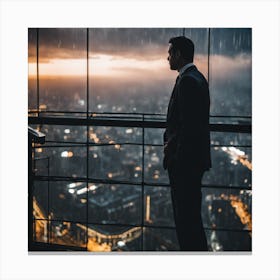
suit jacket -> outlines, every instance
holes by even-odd
[[[176,167],[176,169],[186,168],[192,170],[207,170],[211,167],[210,144],[209,117],[209,113],[210,101],[208,84],[204,76],[199,72],[195,66],[191,66],[179,77],[177,79],[169,103],[167,115],[167,127],[164,133],[164,143],[167,143],[168,148],[164,158],[163,164],[165,169],[168,167]]]

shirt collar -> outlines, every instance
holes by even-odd
[[[194,64],[193,63],[189,63],[185,65],[179,70],[179,74],[180,78],[181,76],[186,70],[192,66],[194,66]]]

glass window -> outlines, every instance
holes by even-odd
[[[218,251],[251,251],[252,249],[252,239],[250,233],[246,232],[238,231],[214,231],[216,230],[211,231],[207,230],[206,232],[208,244],[210,244],[210,246],[211,250],[215,252]]]
[[[86,177],[87,151],[86,147],[77,147],[73,146],[71,147],[67,146],[63,147],[44,147],[36,149],[36,158],[43,158],[42,160],[38,160],[35,162],[41,166],[36,171],[36,175],[43,176],[48,176],[46,175],[54,176],[79,177]],[[47,164],[49,160],[49,165]]]
[[[58,182],[50,182],[49,192],[50,216],[51,220],[60,220],[80,222],[85,222],[87,218],[86,215],[87,207],[86,202],[87,204],[87,184],[82,182],[69,182],[62,181]]]
[[[210,81],[211,107],[211,115],[244,116],[251,116],[252,112],[251,104],[252,100],[252,55],[251,44],[252,34],[251,29],[241,28],[216,28],[211,29],[210,44]]]
[[[86,247],[87,233],[86,227],[84,224],[80,223],[73,223],[64,221],[58,222],[60,221],[52,221],[51,224],[51,230],[50,237],[51,235],[50,243],[52,244],[56,244],[69,246],[82,247]]]
[[[87,44],[86,29],[72,28],[40,28],[38,33],[39,39],[39,83],[40,109],[43,111],[54,111],[86,111],[87,73],[87,57],[86,48]]]
[[[34,29],[28,30],[28,83],[29,109],[37,109],[38,102],[41,117],[72,117],[78,119],[87,115],[94,119],[137,121],[154,120],[164,121],[171,92],[178,72],[170,70],[167,60],[168,41],[172,37],[183,34],[192,39],[195,45],[195,64],[209,81],[211,101],[211,123],[249,124],[251,120],[251,63],[251,29],[215,28],[93,28],[46,28]],[[32,125],[46,135],[46,143],[42,145],[36,144],[34,151],[34,175],[39,176],[35,182],[33,196],[34,239],[38,241],[86,248],[90,251],[164,251],[179,250],[175,232],[173,214],[168,175],[162,166],[163,152],[163,129],[135,127],[114,127],[109,122],[109,126],[56,125]],[[212,169],[204,175],[203,184],[208,186],[203,188],[202,210],[203,222],[207,230],[208,243],[214,251],[251,250],[251,201],[252,191],[239,188],[252,188],[252,153],[250,133],[211,132]],[[50,181],[39,182],[41,176],[52,176]],[[63,181],[54,181],[56,176],[64,176]],[[39,86],[39,100],[37,100],[37,81]],[[40,73],[37,80],[37,67]],[[240,115],[250,116],[242,119]],[[37,65],[37,49],[39,54]]]
[[[172,203],[171,198],[170,187],[159,187],[145,186],[144,196],[145,202],[144,200],[145,213],[144,222],[146,225],[159,226],[166,226],[173,227],[175,226],[174,221]]]
[[[90,178],[101,179],[121,180],[125,180],[131,182],[140,182],[142,178],[142,170],[141,166],[142,158],[142,147],[138,145],[132,145],[126,144],[120,145],[116,145],[109,145],[91,146],[89,149],[89,174]]]
[[[237,190],[233,188],[227,189],[203,188],[202,191],[202,214],[204,226],[207,228],[217,229],[238,230],[252,230],[252,203],[251,205],[252,191],[250,190]]]
[[[163,169],[163,163],[162,165],[163,159],[163,147],[161,146],[156,146],[146,145],[145,148],[145,155],[144,159],[145,169],[145,182],[150,183],[168,183],[167,171]]]
[[[108,223],[131,224],[136,225],[141,223],[142,213],[142,199],[141,186],[134,186],[114,184],[115,185],[95,184],[89,184],[89,223],[102,223],[106,224]]]
[[[166,113],[169,97],[177,75],[176,71],[170,71],[167,60],[168,42],[171,37],[182,35],[182,29],[152,28],[96,28],[90,30],[89,36],[90,52],[90,110],[100,112],[115,112],[124,113],[124,112]]]
[[[156,228],[151,228],[145,227],[144,230],[144,251],[178,251],[179,249],[178,241],[177,240],[176,233],[174,229]]]
[[[223,146],[221,147],[215,147],[211,149],[212,161],[212,167],[209,172],[206,172],[203,178],[203,184],[231,186],[242,186],[251,187],[252,185],[251,177],[252,163],[252,159],[251,148],[238,148],[231,146],[227,147]]]

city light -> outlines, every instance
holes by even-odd
[[[238,149],[234,147],[222,147],[221,149],[229,155],[231,159],[231,163],[235,165],[239,162],[243,165],[247,167],[250,170],[252,170],[252,163],[248,160],[248,156],[245,153],[245,152]]]
[[[83,194],[87,192],[87,188],[85,187],[77,191],[77,195],[79,195]]]
[[[72,155],[74,155],[72,151],[64,151],[61,153],[61,157],[66,158],[70,158],[74,156]]]
[[[129,128],[130,129],[126,129],[126,134],[130,134],[133,133],[133,129]]]

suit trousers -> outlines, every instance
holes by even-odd
[[[171,188],[171,195],[173,207],[174,218],[178,242],[179,242],[180,250],[185,251],[208,251],[207,241],[203,226],[201,215],[201,202],[202,198],[201,187],[201,182],[204,171],[187,169],[182,170],[182,168],[169,167],[168,171]]]

